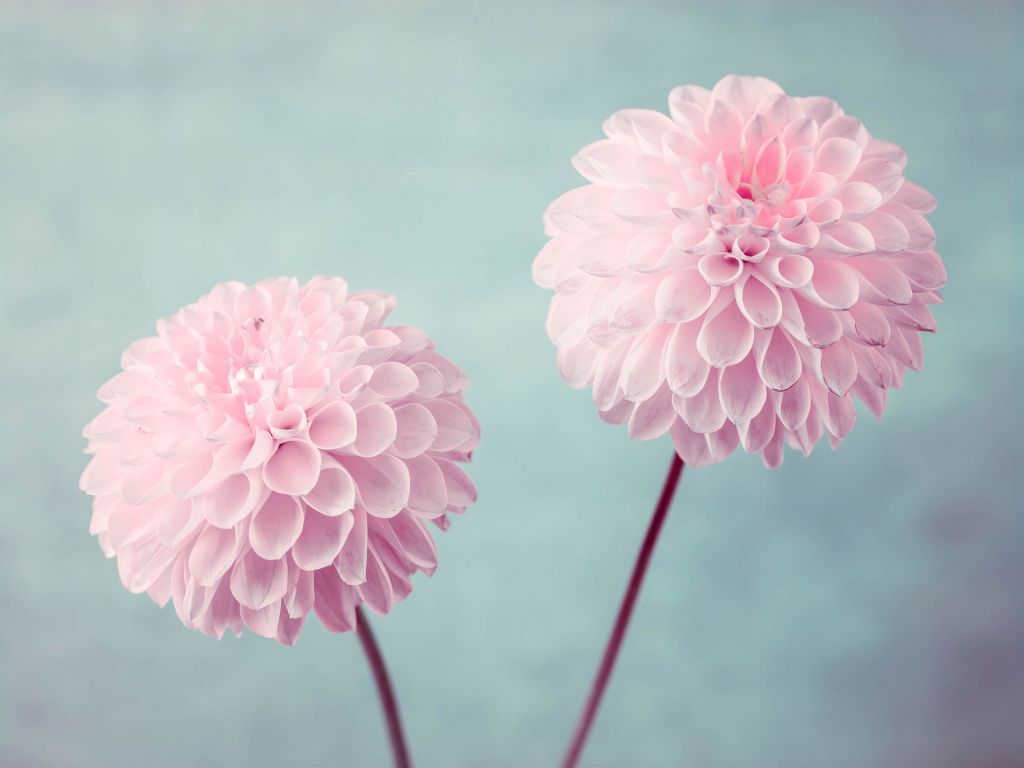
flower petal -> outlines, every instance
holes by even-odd
[[[655,308],[658,318],[665,322],[674,323],[687,322],[698,317],[707,310],[718,293],[718,289],[710,284],[698,271],[692,268],[687,268],[670,274],[662,280],[655,294]]]
[[[402,398],[417,390],[419,386],[419,381],[414,371],[405,365],[395,361],[388,361],[376,367],[368,383],[368,387],[382,397],[390,400]]]
[[[284,597],[288,588],[288,570],[285,560],[267,560],[260,557],[253,551],[249,551],[236,562],[230,575],[230,590],[235,599],[243,606],[257,611]]]
[[[753,342],[753,328],[734,303],[730,303],[727,307],[713,317],[706,317],[697,338],[697,348],[701,355],[711,366],[719,368],[731,365],[743,359],[750,350]]]
[[[667,380],[669,386],[675,394],[684,397],[696,395],[703,387],[707,379],[710,367],[697,350],[697,338],[701,324],[695,321],[677,325],[672,337],[668,342],[665,361]]]
[[[832,309],[843,310],[847,309],[856,303],[859,297],[859,283],[856,271],[836,259],[823,259],[816,261],[811,283],[815,297]]]
[[[277,449],[267,462],[263,469],[263,480],[267,487],[280,494],[299,495],[308,493],[315,485],[319,475],[322,460],[320,450],[304,440],[291,440],[279,444]]]
[[[356,414],[348,402],[338,400],[329,404],[317,412],[312,418],[309,428],[309,438],[314,445],[323,450],[335,450],[349,445],[356,438],[357,430]]]
[[[746,423],[759,413],[765,402],[767,395],[767,391],[755,364],[754,356],[751,352],[741,362],[723,369],[719,380],[719,395],[722,407],[729,419],[736,423]]]
[[[435,568],[437,564],[437,551],[433,539],[424,525],[411,514],[407,512],[403,512],[387,521],[401,546],[403,555],[409,558],[416,565],[425,569]]]
[[[766,386],[777,391],[784,391],[793,386],[800,377],[802,372],[802,365],[800,357],[788,335],[782,328],[775,328],[772,333],[770,340],[763,350],[756,358],[759,373]]]
[[[822,351],[821,363],[822,375],[825,383],[836,396],[843,397],[849,391],[857,377],[858,370],[856,361],[849,343],[845,340],[841,340]]]
[[[382,564],[380,559],[374,550],[370,549],[368,553],[366,568],[366,580],[357,588],[367,607],[376,613],[383,615],[389,613],[394,601],[394,590],[386,570]]]
[[[260,557],[269,560],[279,559],[288,551],[300,535],[303,522],[303,512],[298,500],[290,496],[272,492],[253,517],[249,530],[249,541],[252,548]]]
[[[624,396],[631,401],[638,402],[645,400],[653,394],[665,379],[664,358],[666,344],[673,330],[673,326],[669,324],[658,324],[649,330],[635,343],[624,361],[622,369],[622,388]]]
[[[367,516],[365,511],[357,508],[352,514],[353,524],[343,544],[335,562],[335,568],[341,579],[347,584],[355,586],[364,582],[366,577],[367,541],[368,531]]]
[[[421,455],[406,461],[410,476],[410,488],[409,499],[407,504],[408,508],[419,516],[430,518],[439,516],[446,511],[448,504],[448,498],[443,474],[433,459],[425,455]]]
[[[843,177],[848,174],[856,167],[860,160],[862,151],[856,142],[850,139],[837,136],[833,136],[824,140],[818,147],[815,158],[815,169],[833,176]]]
[[[238,536],[235,529],[222,529],[212,525],[207,525],[197,538],[188,556],[188,570],[194,580],[203,586],[213,586],[226,573],[233,563],[237,549]]]
[[[358,455],[366,457],[379,455],[392,444],[397,434],[397,421],[393,410],[386,404],[379,402],[373,402],[362,407],[356,413],[357,433],[352,447]]]
[[[356,629],[356,615],[355,610],[359,602],[358,593],[355,589],[342,582],[338,575],[330,569],[320,569],[314,573],[314,610],[324,627],[333,632],[348,632]]]
[[[737,305],[744,316],[752,325],[761,328],[771,328],[775,326],[781,321],[782,313],[782,305],[776,287],[764,282],[758,276],[752,275],[736,285],[735,292]]]
[[[392,517],[409,501],[410,486],[410,474],[406,465],[402,460],[389,455],[383,454],[371,458],[345,457],[344,465],[356,483],[359,500],[368,513],[377,517]]]
[[[261,499],[264,487],[258,478],[247,473],[232,475],[211,490],[196,497],[193,501],[197,512],[212,524],[222,528],[230,528],[250,514]]]
[[[726,413],[722,407],[719,392],[719,371],[711,372],[703,389],[696,396],[683,399],[676,395],[673,401],[677,411],[683,420],[694,432],[705,433],[717,431],[725,421]]]
[[[397,424],[397,431],[394,443],[395,452],[402,458],[409,458],[419,455],[428,449],[434,441],[438,434],[438,425],[429,409],[419,403],[410,403],[397,407],[394,412]]]
[[[325,461],[316,484],[313,489],[302,497],[303,501],[314,509],[325,515],[332,516],[338,516],[354,507],[356,495],[355,483],[345,468],[335,460]]]
[[[628,432],[631,439],[648,440],[656,438],[664,434],[670,427],[676,416],[672,401],[672,392],[668,387],[663,385],[652,396],[637,404],[628,422]]]
[[[302,530],[291,550],[292,557],[296,565],[307,571],[313,571],[330,565],[338,555],[354,524],[354,516],[350,513],[332,517],[324,515],[312,509],[306,508]]]

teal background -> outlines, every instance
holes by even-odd
[[[121,349],[219,280],[330,273],[398,295],[397,320],[423,326],[472,378],[468,400],[483,422],[484,440],[471,469],[481,501],[440,540],[441,568],[376,628],[396,680],[413,750],[420,766],[540,766],[556,764],[576,717],[672,451],[667,439],[641,444],[598,420],[588,395],[562,385],[542,326],[549,296],[530,282],[530,263],[543,241],[539,215],[550,200],[578,181],[568,161],[612,111],[629,105],[662,109],[671,86],[689,82],[710,86],[726,72],[770,75],[795,95],[830,95],[882,137],[906,146],[910,175],[940,201],[933,220],[950,277],[923,373],[911,374],[880,423],[864,415],[838,452],[821,446],[807,461],[791,451],[777,472],[746,455],[685,474],[584,764],[731,768],[1018,768],[1024,765],[1024,556],[1022,415],[1021,124],[1021,5],[1013,3],[456,2],[379,0],[372,3],[3,3],[0,7],[0,244],[3,347],[0,464],[0,764],[6,768],[387,765],[378,701],[357,642],[310,624],[294,650],[250,636],[216,642],[182,628],[173,612],[126,592],[86,531],[90,501],[78,491],[82,426],[98,411],[94,390],[117,369]]]

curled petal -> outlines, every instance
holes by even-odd
[[[230,575],[230,591],[239,604],[251,610],[257,611],[283,598],[288,590],[288,570],[285,560],[266,560],[260,557],[253,551],[249,551],[235,563]]]
[[[682,397],[690,397],[696,395],[704,386],[711,368],[697,350],[697,339],[701,326],[697,321],[678,325],[667,345],[665,362],[667,382],[672,392]]]
[[[673,215],[668,205],[666,196],[644,187],[635,187],[619,193],[612,202],[612,210],[616,216],[628,222],[642,226],[659,227],[672,223]]]
[[[650,397],[660,386],[665,378],[665,369],[663,363],[666,345],[673,329],[670,324],[661,324],[635,343],[624,361],[622,371],[622,388],[625,398],[639,403]]]
[[[872,158],[866,160],[857,167],[850,177],[851,182],[861,182],[876,190],[880,201],[888,200],[893,197],[904,183],[903,168],[897,163],[881,158]]]
[[[674,402],[677,412],[690,429],[696,432],[705,433],[717,431],[725,422],[726,414],[722,406],[719,391],[719,371],[714,371],[708,378],[703,389],[695,396],[687,398],[674,397]]]
[[[760,147],[754,167],[753,180],[758,187],[767,187],[773,185],[782,178],[784,170],[784,162],[783,145],[777,136]]]
[[[823,378],[826,385],[832,393],[839,397],[843,397],[850,389],[857,377],[858,370],[856,361],[849,343],[843,340],[823,350],[821,356],[821,366]]]
[[[760,271],[777,286],[784,288],[798,288],[804,286],[812,279],[814,267],[813,261],[804,256],[798,254],[764,259],[758,266]]]
[[[884,212],[878,211],[865,219],[861,222],[870,232],[877,248],[884,251],[898,252],[904,250],[909,245],[910,239],[909,232],[904,224],[896,217]]]
[[[784,391],[792,387],[801,376],[803,366],[800,357],[786,332],[782,328],[777,328],[772,331],[770,339],[760,352],[755,357],[760,377],[771,390]]]
[[[421,454],[431,446],[438,434],[438,426],[437,422],[429,409],[420,403],[409,403],[395,409],[394,413],[397,427],[394,445],[396,453],[403,458],[409,458]]]
[[[781,321],[782,313],[782,305],[776,288],[752,274],[748,279],[742,281],[736,285],[735,293],[737,306],[748,321],[754,326],[761,328],[771,328],[775,326]]]
[[[250,514],[261,500],[264,489],[263,485],[254,473],[248,474],[237,474],[229,477],[213,489],[195,498],[193,502],[197,513],[219,528],[231,528]]]
[[[279,444],[277,449],[264,466],[263,473],[263,481],[269,489],[278,493],[297,496],[307,493],[315,486],[321,468],[321,452],[311,444],[303,440],[291,440]]]
[[[320,569],[314,573],[314,609],[322,624],[329,630],[335,632],[353,631],[356,627],[356,616],[355,612],[358,602],[356,590],[342,582],[338,575],[329,569]]]
[[[888,342],[891,330],[884,313],[877,307],[864,301],[850,308],[849,313],[854,322],[856,336],[865,344],[872,346],[885,346]]]
[[[848,309],[856,303],[859,297],[859,283],[856,271],[838,260],[830,259],[821,259],[816,263],[810,287],[813,289],[813,297],[829,308],[840,310]]]
[[[407,505],[408,509],[419,517],[434,518],[444,513],[448,506],[448,498],[444,475],[434,460],[428,456],[422,455],[405,461],[410,475],[410,490]]]
[[[409,501],[410,477],[406,463],[390,455],[380,455],[372,458],[346,457],[345,466],[355,482],[362,505],[370,514],[379,517],[392,517]]]
[[[283,409],[271,413],[267,418],[267,425],[271,435],[278,439],[285,439],[293,437],[301,432],[306,426],[306,416],[303,408],[296,403],[292,403]]]
[[[846,220],[841,220],[824,231],[821,242],[822,247],[835,253],[846,255],[854,255],[867,253],[875,249],[875,243],[870,231],[864,225],[857,222]]]
[[[302,530],[291,550],[291,555],[296,565],[307,571],[313,571],[330,565],[338,555],[354,525],[354,517],[350,512],[337,516],[327,516],[306,508]]]
[[[819,146],[815,158],[815,169],[822,172],[838,177],[847,175],[856,167],[860,160],[862,151],[856,142],[850,139],[836,136],[825,139]]]
[[[636,274],[623,280],[612,296],[609,317],[611,327],[621,332],[630,333],[639,331],[649,326],[655,318],[654,296],[661,280],[659,275]]]
[[[698,264],[698,269],[708,284],[712,286],[723,286],[730,285],[737,281],[743,273],[744,267],[744,262],[732,254],[720,253],[712,253],[704,256]]]
[[[861,283],[865,291],[865,298],[875,303],[888,303],[900,305],[908,304],[912,297],[912,289],[905,275],[897,268],[891,264],[881,260],[865,259],[859,261],[856,266],[857,272],[861,278]]]
[[[438,458],[436,462],[444,478],[448,498],[449,508],[460,509],[468,506],[477,500],[477,490],[468,476],[456,463],[446,459]]]
[[[323,450],[335,450],[351,444],[357,435],[357,422],[356,415],[349,403],[340,400],[331,403],[315,414],[310,423],[309,432],[310,441],[317,447]]]
[[[750,351],[753,341],[753,328],[734,303],[730,304],[716,315],[705,319],[697,338],[697,348],[703,358],[713,367],[720,368],[739,362]]]
[[[397,434],[397,421],[394,411],[386,404],[379,402],[367,404],[356,412],[356,437],[353,443],[353,449],[360,456],[376,456],[388,448],[394,441]]]
[[[925,291],[935,291],[945,286],[947,277],[942,261],[935,252],[931,251],[916,253],[906,253],[891,257],[889,263],[898,270],[919,289]]]
[[[835,343],[842,335],[842,327],[840,319],[833,310],[822,308],[795,296],[802,322],[804,333],[810,346],[820,349]]]
[[[456,449],[474,439],[477,430],[473,421],[465,410],[453,401],[442,399],[436,399],[424,404],[437,423],[437,433],[432,448],[437,451],[448,451]]]
[[[358,588],[360,595],[368,608],[381,615],[388,613],[394,600],[394,589],[386,570],[376,552],[371,549],[367,551],[366,579]]]
[[[264,559],[272,560],[281,558],[292,546],[301,532],[303,520],[303,513],[299,501],[293,497],[277,493],[272,493],[254,515],[249,530],[249,542],[255,552]]]
[[[882,195],[876,188],[865,182],[852,181],[839,188],[836,193],[836,199],[842,204],[844,212],[849,216],[862,217],[877,209],[882,204]]]
[[[770,399],[767,398],[761,410],[754,418],[738,426],[738,432],[741,443],[746,451],[753,453],[760,451],[768,445],[775,432],[777,419],[774,406]]]
[[[935,198],[928,192],[916,184],[906,180],[899,188],[893,199],[898,202],[908,207],[921,213],[929,213],[935,210],[936,206]]]
[[[719,395],[722,407],[729,419],[735,424],[746,423],[759,413],[767,398],[767,391],[756,367],[752,352],[743,361],[722,370],[719,383]]]
[[[661,386],[653,395],[637,404],[628,421],[628,431],[631,438],[641,440],[649,440],[660,436],[667,432],[676,418],[676,414],[672,402],[672,391],[666,386]]]
[[[303,501],[309,506],[325,515],[332,516],[338,516],[354,508],[356,497],[356,489],[354,481],[346,469],[338,462],[332,460],[324,463],[322,470],[316,484],[313,489],[302,497]]]
[[[779,394],[776,408],[780,420],[784,427],[792,431],[799,429],[806,421],[810,413],[811,405],[810,388],[805,378],[800,378],[794,385]]]
[[[707,310],[718,293],[718,289],[711,285],[697,270],[690,268],[672,273],[662,280],[655,294],[655,308],[658,318],[668,323],[684,323],[700,316]]]
[[[188,570],[192,577],[203,586],[214,586],[220,578],[232,566],[239,538],[235,529],[222,529],[209,524],[199,535],[189,554],[188,561]]]
[[[629,236],[614,232],[608,233],[597,233],[586,239],[578,248],[576,265],[583,271],[594,276],[605,277],[620,274],[625,271],[627,264],[627,251],[630,247],[632,240]]]
[[[419,381],[414,371],[404,364],[394,361],[388,361],[376,367],[368,383],[369,388],[385,398],[393,400],[407,396],[418,389]]]
[[[433,539],[424,526],[416,517],[409,513],[403,512],[387,521],[401,545],[401,551],[417,565],[424,568],[433,568],[437,566],[438,557],[436,548]]]
[[[346,537],[335,562],[335,569],[345,584],[356,586],[366,581],[367,544],[368,540],[368,519],[364,510],[356,509],[352,514],[352,526]]]

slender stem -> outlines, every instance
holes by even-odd
[[[393,753],[395,768],[412,768],[402,727],[397,703],[387,669],[364,611],[357,606],[357,633],[362,644],[377,687],[387,725],[388,733]]]
[[[651,557],[663,523],[671,504],[673,496],[683,469],[683,462],[678,454],[674,454],[662,491],[637,557],[628,585],[585,706],[577,725],[569,748],[562,764],[563,768],[574,768],[578,762],[623,641]]]

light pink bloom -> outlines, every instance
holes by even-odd
[[[785,442],[807,454],[825,433],[834,448],[855,423],[854,394],[878,417],[884,411],[888,388],[901,386],[906,369],[922,365],[921,332],[935,330],[929,305],[937,302],[946,276],[926,214],[935,208],[932,196],[904,178],[905,154],[899,146],[872,137],[861,123],[828,98],[793,98],[765,78],[726,76],[711,91],[695,86],[678,86],[669,96],[670,116],[635,108],[614,113],[603,125],[608,138],[588,145],[573,160],[589,183],[563,194],[544,213],[545,231],[551,238],[534,261],[533,276],[540,286],[555,289],[547,324],[564,378],[575,388],[591,387],[602,419],[627,425],[632,438],[651,439],[669,431],[681,458],[695,466],[720,461],[738,446],[760,454],[768,467],[781,464]]]
[[[243,624],[256,633],[291,645],[311,609],[331,631],[352,631],[360,602],[381,615],[411,591],[411,575],[419,570],[431,575],[437,563],[435,546],[425,521],[447,528],[446,512],[461,512],[477,498],[474,486],[458,463],[467,462],[480,437],[478,423],[461,398],[467,379],[417,327],[384,325],[395,298],[372,290],[350,294],[341,278],[316,278],[303,285],[286,277],[254,284],[225,283],[157,325],[157,336],[134,342],[122,356],[122,370],[98,391],[107,408],[84,429],[92,459],[81,478],[81,489],[94,496],[91,528],[107,557],[116,557],[122,583],[133,592],[147,592],[161,606],[171,599],[183,624],[219,638],[228,629],[239,635]]]

